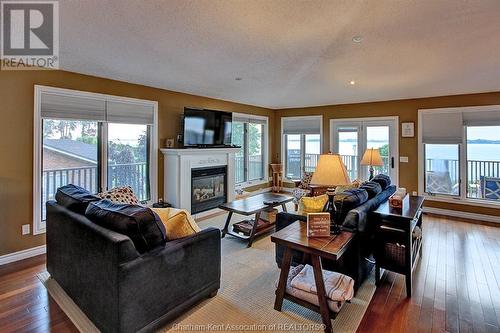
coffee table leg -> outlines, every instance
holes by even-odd
[[[226,220],[224,228],[222,231],[221,239],[222,238],[224,238],[228,231],[229,224],[232,217],[233,212],[229,212],[229,213]]]
[[[287,212],[286,204],[282,204],[282,206],[281,204],[283,212]]]
[[[255,220],[253,224],[252,229],[247,247],[251,247],[254,239],[258,223],[258,222],[260,218],[260,212],[257,212],[255,215]]]
[[[276,296],[275,300],[274,309],[281,312],[283,301],[284,296],[286,289],[286,284],[290,268],[291,258],[291,249],[285,246],[285,249],[281,265],[281,269],[279,281],[278,286],[276,292]]]
[[[325,326],[325,332],[332,333],[332,328],[329,310],[327,300],[321,265],[320,257],[316,255],[311,255],[312,262],[317,293],[319,304],[320,312],[322,319],[323,323]]]

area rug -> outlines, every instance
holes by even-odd
[[[279,270],[276,265],[274,257],[274,245],[266,235],[254,242],[252,248],[247,248],[245,242],[227,235],[222,241],[222,275],[221,288],[216,297],[203,301],[181,316],[164,327],[160,332],[197,332],[201,331],[222,332],[226,331],[239,332],[257,331],[262,332],[317,332],[322,330],[320,315],[308,309],[285,300],[281,312],[274,311],[275,282],[279,275]],[[356,332],[375,290],[374,278],[372,274],[358,291],[351,303],[345,305],[337,317],[332,323],[334,332]],[[81,332],[98,332],[98,330],[46,271],[38,276],[56,302]],[[224,214],[198,222],[201,228],[212,226],[222,228],[226,215]]]

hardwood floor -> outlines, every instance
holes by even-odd
[[[377,290],[357,332],[500,332],[500,228],[474,224],[432,216],[424,216],[424,229],[423,257],[413,274],[413,296],[410,300],[406,296],[404,276],[390,272],[385,272],[381,286]]]
[[[383,279],[372,300],[357,332],[500,332],[500,228],[467,223],[433,216],[424,216],[424,243],[422,260],[416,268],[414,274],[414,290],[412,299],[406,298],[403,275],[387,272],[383,275]],[[36,276],[37,273],[45,270],[45,256],[40,256],[0,267],[0,332],[78,332],[75,327],[52,299]]]

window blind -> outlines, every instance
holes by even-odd
[[[422,142],[430,144],[457,144],[462,143],[463,133],[464,133],[463,126],[462,112],[435,112],[429,111],[422,114],[422,137]]]
[[[321,134],[321,117],[311,116],[313,117],[283,117],[282,120],[283,128],[282,130],[284,135],[291,134]]]
[[[106,122],[150,125],[154,123],[154,109],[152,105],[144,103],[144,104],[125,101],[112,100],[108,100],[104,97],[98,98],[74,96],[55,93],[42,93],[41,98],[41,117],[46,118],[95,121]]]
[[[256,118],[244,115],[238,114],[240,115],[235,115],[233,114],[232,122],[252,123],[255,124],[260,124],[264,125],[266,124],[266,120],[261,118]]]
[[[153,107],[149,105],[130,103],[114,101],[108,101],[106,104],[106,118],[107,122],[117,123],[136,124],[141,124],[150,125],[154,123],[154,111]]]
[[[41,96],[41,117],[45,118],[82,120],[105,121],[106,117],[106,106],[104,100],[81,97],[70,96],[66,95],[47,93],[43,93]]]
[[[500,110],[496,111],[469,111],[463,113],[463,121],[464,125],[471,126],[496,126],[500,125]]]

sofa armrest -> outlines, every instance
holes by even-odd
[[[163,249],[150,252],[133,261],[121,265],[119,274],[120,294],[120,327],[125,327],[129,330],[136,331],[180,305],[196,298],[207,295],[220,287],[221,267],[221,241],[220,230],[215,228],[208,228],[191,236],[168,242]],[[141,316],[137,316],[138,312]]]

